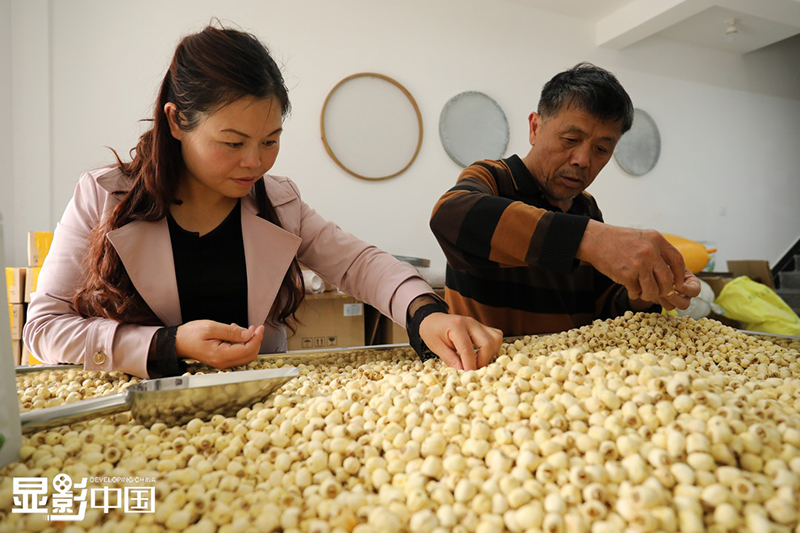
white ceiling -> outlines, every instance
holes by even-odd
[[[621,49],[653,35],[736,54],[743,54],[769,45],[800,33],[800,0],[507,0],[513,2],[562,15],[594,22],[598,45],[617,49]],[[735,19],[736,33],[726,33],[731,19]]]
[[[596,21],[613,13],[633,0],[507,0],[511,2],[531,6],[546,11],[551,12],[570,17]]]
[[[727,8],[715,6],[703,11],[692,17],[661,31],[660,35],[673,39],[715,49],[743,54],[757,49],[800,33],[800,29],[796,26],[741,13]],[[727,21],[734,21],[734,25],[739,30],[735,33],[725,34],[726,30],[729,26]]]

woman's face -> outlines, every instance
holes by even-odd
[[[180,141],[186,170],[179,188],[187,187],[198,192],[208,192],[228,198],[240,198],[247,195],[255,182],[273,166],[279,151],[279,142],[282,129],[282,115],[280,103],[274,98],[258,99],[248,95],[203,117],[192,131],[183,131],[176,124],[174,118],[175,111],[174,104],[168,103],[165,108],[173,137]]]

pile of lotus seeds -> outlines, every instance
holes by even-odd
[[[504,345],[494,363],[478,371],[456,371],[435,360],[421,364],[410,349],[338,353],[304,360],[300,375],[268,399],[229,418],[216,415],[209,421],[194,420],[182,426],[141,427],[124,414],[33,434],[23,442],[22,461],[0,470],[0,533],[24,531],[203,532],[480,532],[608,533],[626,531],[709,532],[800,532],[800,354],[795,345],[747,335],[711,320],[631,313],[553,336],[526,337]],[[32,514],[12,514],[12,477],[53,476],[63,472],[75,479],[93,476],[155,477],[156,513],[136,514],[90,509],[83,522],[54,524]],[[17,383],[22,408],[31,409],[116,392],[140,380],[122,375],[70,370],[18,376]],[[269,358],[250,363],[247,369],[280,367],[292,360]]]

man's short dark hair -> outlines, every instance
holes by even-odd
[[[629,96],[617,79],[611,72],[587,62],[582,62],[570,69],[556,75],[544,85],[538,106],[538,113],[545,119],[556,115],[559,111],[573,105],[604,121],[619,121],[622,127],[622,134],[629,130],[633,121],[633,106]]]

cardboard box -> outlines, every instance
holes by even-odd
[[[755,281],[775,290],[772,273],[768,261],[762,260],[738,260],[732,261],[727,261],[728,269],[733,275],[733,277],[746,276]]]
[[[386,316],[381,316],[380,329],[380,340],[379,344],[409,344],[409,339],[406,329],[400,326]]]
[[[741,276],[746,276],[755,281],[763,284],[774,290],[775,289],[773,281],[772,274],[768,261],[762,260],[732,260],[727,262],[729,272],[704,272],[698,273],[698,278],[709,284],[714,292],[716,297],[719,297],[724,286],[732,280]],[[739,321],[733,320],[723,315],[718,315],[712,312],[708,317],[729,326],[736,328],[741,329],[742,325]]]
[[[375,341],[370,344],[409,344],[409,339],[406,329],[396,324],[394,321],[387,317],[379,314],[380,318]],[[433,292],[444,300],[444,289],[435,289]]]
[[[364,304],[346,294],[331,292],[327,293],[307,295],[297,312],[299,322],[297,331],[293,335],[288,331],[290,335],[287,342],[289,350],[305,350],[310,349],[329,350],[329,349],[364,345]]]
[[[736,277],[746,276],[755,281],[766,285],[774,290],[774,286],[772,274],[768,261],[762,260],[732,260],[727,262],[729,272],[701,272],[697,274],[698,278],[709,284],[714,291],[717,297],[725,285]]]
[[[5,271],[6,275],[6,283],[8,298],[8,303],[24,303],[25,287],[26,269],[22,268],[6,267]]]
[[[16,366],[21,365],[23,345],[22,342],[18,340],[14,340],[12,343],[12,354],[13,364]]]
[[[723,287],[734,278],[733,274],[729,272],[699,272],[697,277],[708,284],[714,292],[715,296],[719,296],[720,293]]]
[[[12,341],[19,341],[22,337],[22,331],[24,323],[24,304],[9,304],[10,326],[11,337]]]
[[[38,267],[42,266],[49,251],[53,238],[53,232],[28,232],[28,266],[33,267]]]
[[[25,286],[24,303],[30,303],[32,293],[37,290],[38,280],[40,274],[41,268],[39,267],[35,267],[31,268],[28,268],[25,278]]]

